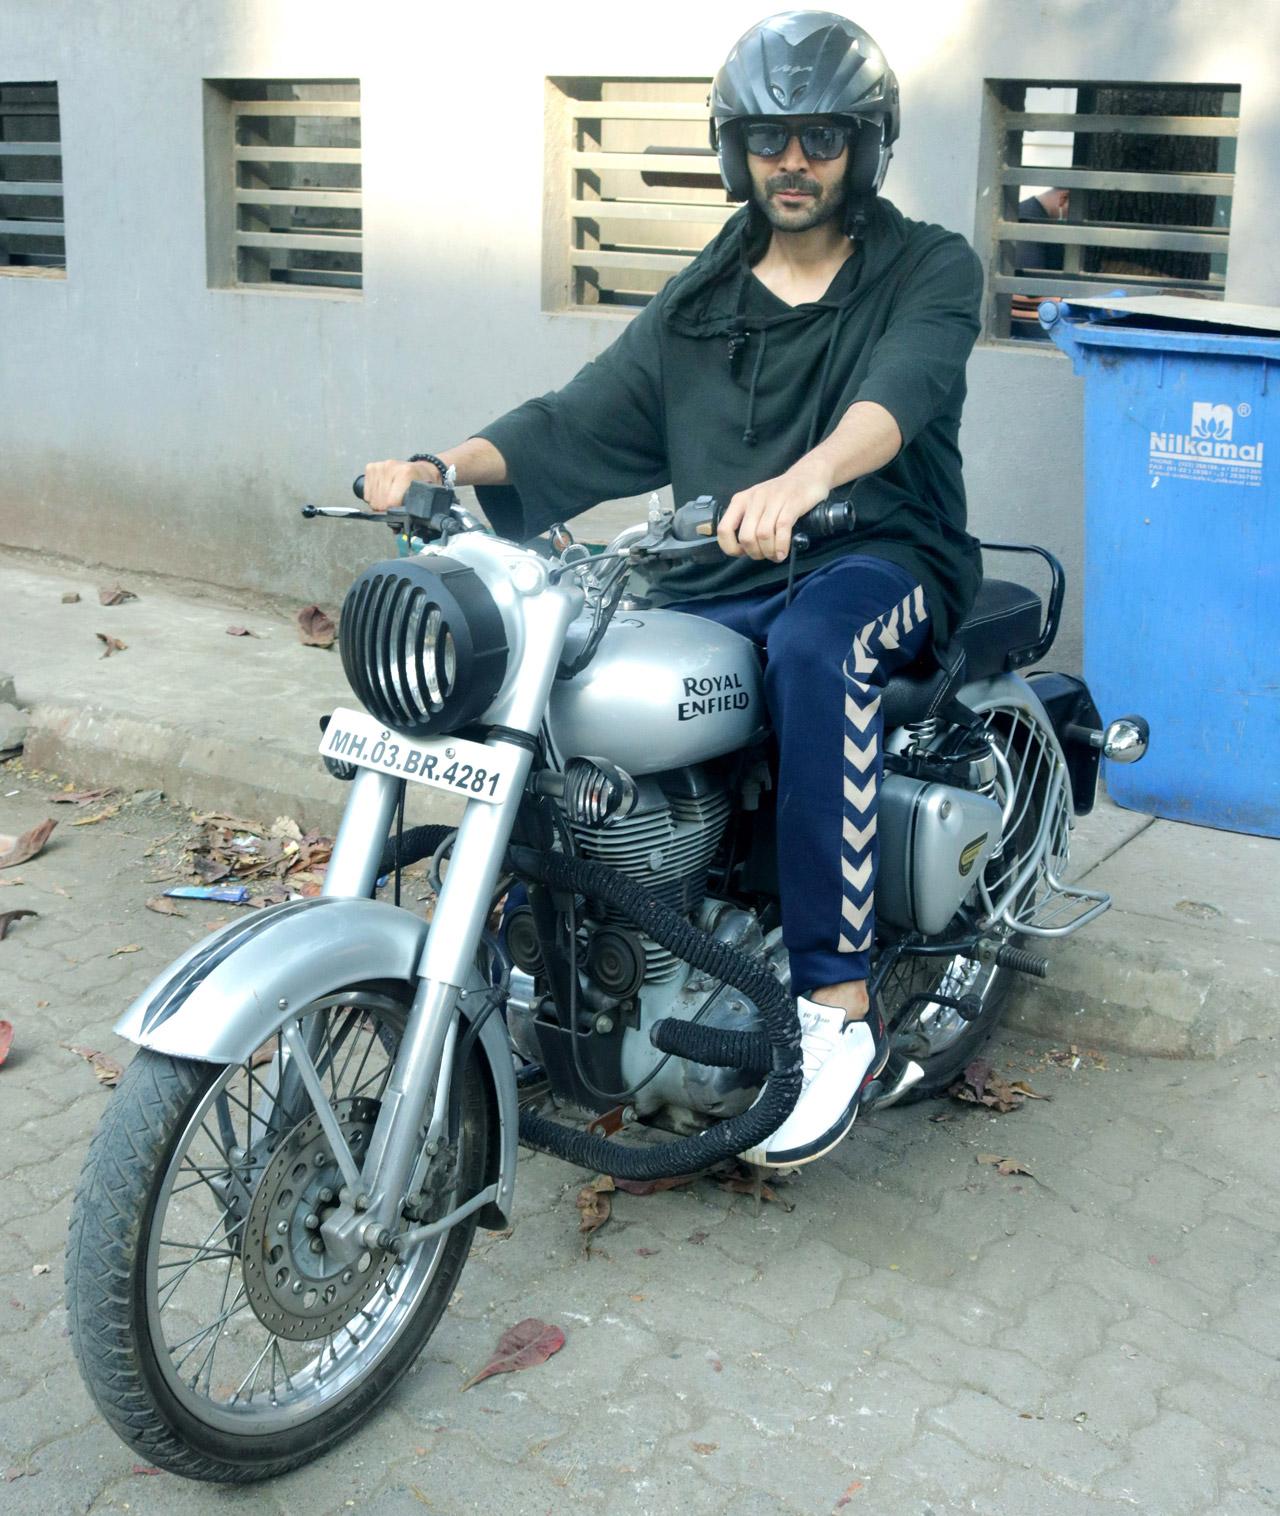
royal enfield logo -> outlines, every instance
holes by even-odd
[[[1262,483],[1265,444],[1236,437],[1236,423],[1251,416],[1251,407],[1245,402],[1234,410],[1229,404],[1193,400],[1188,431],[1182,432],[1149,432],[1149,472],[1154,475],[1254,486]]]
[[[688,697],[678,703],[677,718],[681,722],[721,712],[746,709],[750,703],[750,694],[736,673],[724,675],[711,675],[697,678],[687,677],[682,680],[683,694]]]

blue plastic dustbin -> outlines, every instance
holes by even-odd
[[[1107,791],[1122,806],[1161,816],[1258,835],[1280,836],[1280,337],[1224,325],[1207,302],[1183,299],[1109,304],[1044,304],[1040,319],[1085,379],[1085,674],[1097,702],[1108,719],[1135,709],[1150,721],[1151,748],[1141,764],[1107,766]]]

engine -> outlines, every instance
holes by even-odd
[[[597,861],[635,879],[663,903],[689,917],[702,905],[709,870],[730,813],[730,798],[726,789],[697,766],[637,780],[638,800],[630,815],[603,826],[585,826],[569,822],[579,856]],[[589,920],[592,933],[587,968],[608,993],[624,996],[637,991],[640,984],[664,983],[675,977],[684,965],[667,950],[606,914],[601,921]],[[628,952],[642,957],[642,963],[628,964]]]

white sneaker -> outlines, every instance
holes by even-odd
[[[846,1022],[844,1009],[797,997],[803,1067],[802,1089],[796,1106],[779,1128],[764,1142],[741,1154],[747,1162],[770,1167],[788,1167],[810,1162],[833,1149],[852,1127],[864,1087],[882,1070],[889,1051],[882,1020],[874,1004],[866,1019]]]

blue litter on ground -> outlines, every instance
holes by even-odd
[[[168,897],[216,901],[222,903],[243,904],[250,899],[250,889],[246,886],[206,886],[186,885],[167,890],[163,893]]]

